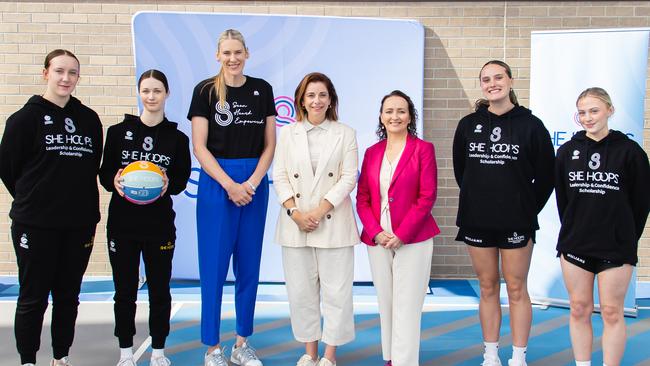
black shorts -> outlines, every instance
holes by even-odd
[[[592,273],[597,274],[608,269],[620,267],[624,264],[615,263],[605,259],[596,258],[592,257],[580,256],[570,253],[561,253],[563,258],[568,262],[587,271]],[[558,258],[560,254],[558,251]]]
[[[478,230],[459,228],[458,234],[455,239],[457,241],[461,241],[471,246],[477,247],[488,248],[495,247],[501,249],[514,249],[526,247],[530,239],[535,244],[535,231],[520,231],[516,232],[512,231],[500,231]]]

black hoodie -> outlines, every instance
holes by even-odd
[[[488,111],[486,106],[460,120],[455,133],[453,145],[453,161],[455,178],[460,188],[459,204],[456,225],[463,228],[496,231],[533,231],[539,229],[537,215],[545,205],[553,189],[554,150],[549,133],[541,121],[525,107],[515,106],[513,109],[499,116]]]
[[[617,263],[628,263],[633,265],[637,264],[637,245],[643,231],[650,207],[650,195],[647,190],[650,179],[650,168],[647,155],[638,144],[619,131],[612,130],[605,138],[597,142],[587,137],[585,131],[578,132],[558,150],[556,168],[556,196],[561,225],[557,247],[558,252],[569,252],[577,255],[607,260]]]
[[[113,192],[109,207],[107,230],[109,234],[121,238],[145,240],[174,240],[176,233],[174,222],[175,214],[173,210],[171,196],[181,193],[185,188],[191,172],[191,161],[188,136],[177,129],[177,124],[166,119],[152,128],[146,125],[138,117],[126,114],[124,121],[108,128],[103,162],[99,173],[101,185],[109,192]],[[138,205],[130,202],[116,193],[113,181],[118,170],[135,161],[148,161],[158,165],[167,175],[169,181],[166,193],[155,202],[145,205]]]
[[[8,118],[0,147],[0,177],[14,199],[9,215],[13,221],[24,225],[47,229],[78,229],[96,225],[100,218],[97,175],[102,153],[102,125],[97,114],[73,96],[63,108],[37,95],[30,97],[25,106]]]

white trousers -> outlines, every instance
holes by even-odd
[[[320,340],[328,345],[337,346],[347,343],[353,340],[355,336],[352,295],[354,268],[354,248],[351,246],[342,248],[282,247],[282,255],[286,286],[289,300],[292,329],[295,339],[300,342],[310,342]],[[322,303],[323,326],[321,331],[321,301]]]
[[[393,366],[419,366],[420,331],[422,308],[430,277],[432,255],[433,251],[433,238],[422,242],[404,245],[396,250],[386,249],[381,246],[367,246],[373,282],[377,293],[380,316],[382,351],[384,360],[391,360]]]

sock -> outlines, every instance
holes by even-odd
[[[154,359],[164,357],[164,349],[152,349],[152,354],[151,358]]]
[[[132,346],[127,348],[120,348],[120,360],[131,358],[133,358]]]
[[[222,353],[220,346],[219,348],[218,346],[215,350],[210,353],[206,352],[206,355],[211,354],[213,354],[218,355]]]
[[[591,362],[590,360],[588,361],[577,361],[576,359],[576,366],[591,366]]]
[[[526,353],[527,347],[521,347],[513,346],[513,350],[512,359],[514,363],[521,363],[525,362],[526,358]]]
[[[493,358],[498,358],[498,342],[484,342],[484,353],[489,356]]]

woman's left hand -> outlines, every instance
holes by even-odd
[[[169,179],[166,173],[166,171],[163,171],[163,185],[160,197],[164,196],[168,188],[169,183]]]
[[[383,248],[396,250],[399,249],[403,244],[403,242],[395,235],[390,239],[389,239],[387,243],[383,246],[385,247]]]

